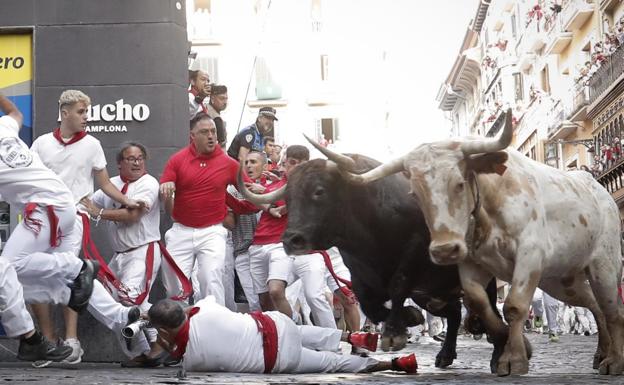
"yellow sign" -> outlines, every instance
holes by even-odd
[[[32,35],[28,34],[12,35],[4,35],[0,34],[0,89],[26,82],[30,82],[32,78]]]

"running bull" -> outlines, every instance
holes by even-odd
[[[598,346],[593,365],[602,374],[620,375],[624,369],[624,305],[618,294],[622,271],[619,209],[609,193],[586,171],[564,172],[537,162],[508,147],[512,138],[511,110],[508,110],[502,135],[495,139],[454,139],[421,145],[406,155],[361,175],[342,173],[352,182],[363,186],[386,176],[405,171],[410,175],[411,193],[421,208],[431,235],[429,249],[433,262],[444,266],[458,265],[467,306],[481,317],[495,341],[495,349],[504,349],[496,367],[499,375],[528,373],[527,341],[523,338],[522,330],[535,288],[539,287],[554,297],[572,305],[587,307],[594,313],[599,329]],[[512,284],[503,308],[508,327],[492,312],[483,288],[493,275]]]
[[[422,314],[412,307],[403,307],[406,298],[411,298],[420,306],[435,315],[447,318],[448,325],[447,336],[435,362],[436,367],[448,367],[456,357],[456,338],[461,321],[460,284],[457,267],[453,266],[440,266],[431,262],[428,251],[430,237],[421,211],[416,203],[407,193],[409,182],[403,175],[397,175],[366,186],[353,185],[341,176],[345,170],[363,172],[378,166],[379,162],[360,155],[347,156],[334,153],[311,142],[332,160],[316,159],[302,164],[293,171],[286,186],[270,194],[256,195],[248,191],[243,184],[238,187],[246,198],[258,204],[276,201],[285,194],[288,210],[288,227],[283,236],[284,247],[289,254],[305,254],[312,250],[323,250],[337,245],[351,273],[353,288],[366,315],[375,323],[383,321],[385,325],[381,346],[385,350],[404,348],[407,338],[407,327],[424,322]],[[491,307],[495,310],[496,287],[494,279],[490,286]],[[470,329],[476,333],[485,332],[478,321]],[[390,310],[384,305],[389,299],[392,305]]]

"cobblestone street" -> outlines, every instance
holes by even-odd
[[[187,373],[186,378],[180,379],[176,376],[180,368],[135,369],[124,369],[115,364],[83,363],[75,367],[58,366],[42,369],[34,369],[27,363],[8,363],[0,364],[0,380],[4,383],[55,384],[185,384],[259,384],[263,383],[282,384],[292,383],[305,384],[387,384],[391,383],[408,384],[416,383],[429,384],[437,383],[456,384],[579,384],[622,383],[624,379],[598,375],[591,367],[593,353],[597,342],[597,337],[591,337],[568,335],[562,336],[560,343],[549,343],[546,335],[530,334],[529,338],[533,346],[533,355],[529,375],[499,378],[489,373],[490,345],[484,340],[476,341],[463,335],[458,342],[458,358],[450,369],[441,370],[434,367],[434,359],[440,345],[428,337],[421,337],[419,342],[410,344],[401,354],[411,351],[416,353],[419,365],[419,375],[402,375],[385,372],[373,374],[270,375],[229,374],[225,373]],[[375,357],[386,358],[391,356],[378,352]]]

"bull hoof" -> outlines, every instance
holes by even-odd
[[[600,364],[605,357],[601,356],[600,353],[596,352],[593,357],[593,369],[598,369],[600,368]]]
[[[599,366],[599,373],[602,375],[621,375],[624,370],[624,359],[621,357],[615,359],[608,357],[602,361]]]
[[[457,358],[457,354],[455,353],[451,356],[444,356],[439,353],[436,357],[435,366],[436,367],[441,368],[445,368],[453,364],[454,359]]]
[[[526,336],[523,336],[526,354],[527,360],[530,360],[532,357],[532,346]]]
[[[389,336],[382,336],[381,341],[381,349],[385,352],[393,351],[397,351],[403,349],[406,345],[407,341],[407,337],[404,333],[403,335]]]
[[[528,374],[529,364],[528,360],[521,359],[511,360],[504,360],[501,358],[498,363],[497,370],[497,376],[519,375]]]
[[[498,376],[517,375],[528,374],[529,362],[532,356],[532,346],[524,334],[523,336],[525,348],[526,359],[523,357],[512,357],[511,353],[504,352],[496,362],[492,359],[490,365],[492,373],[496,373]]]

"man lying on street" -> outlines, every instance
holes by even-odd
[[[396,358],[391,361],[379,361],[373,358],[338,354],[341,340],[371,350],[376,349],[378,335],[374,333],[346,333],[339,330],[306,325],[298,326],[287,316],[279,312],[253,312],[249,314],[236,313],[218,304],[209,296],[192,307],[183,308],[181,303],[166,299],[152,306],[147,314],[150,322],[159,332],[159,343],[174,356],[183,357],[184,369],[190,371],[208,371],[262,373],[308,373],[347,372],[352,373],[390,370],[416,373],[417,365],[414,354]]]

